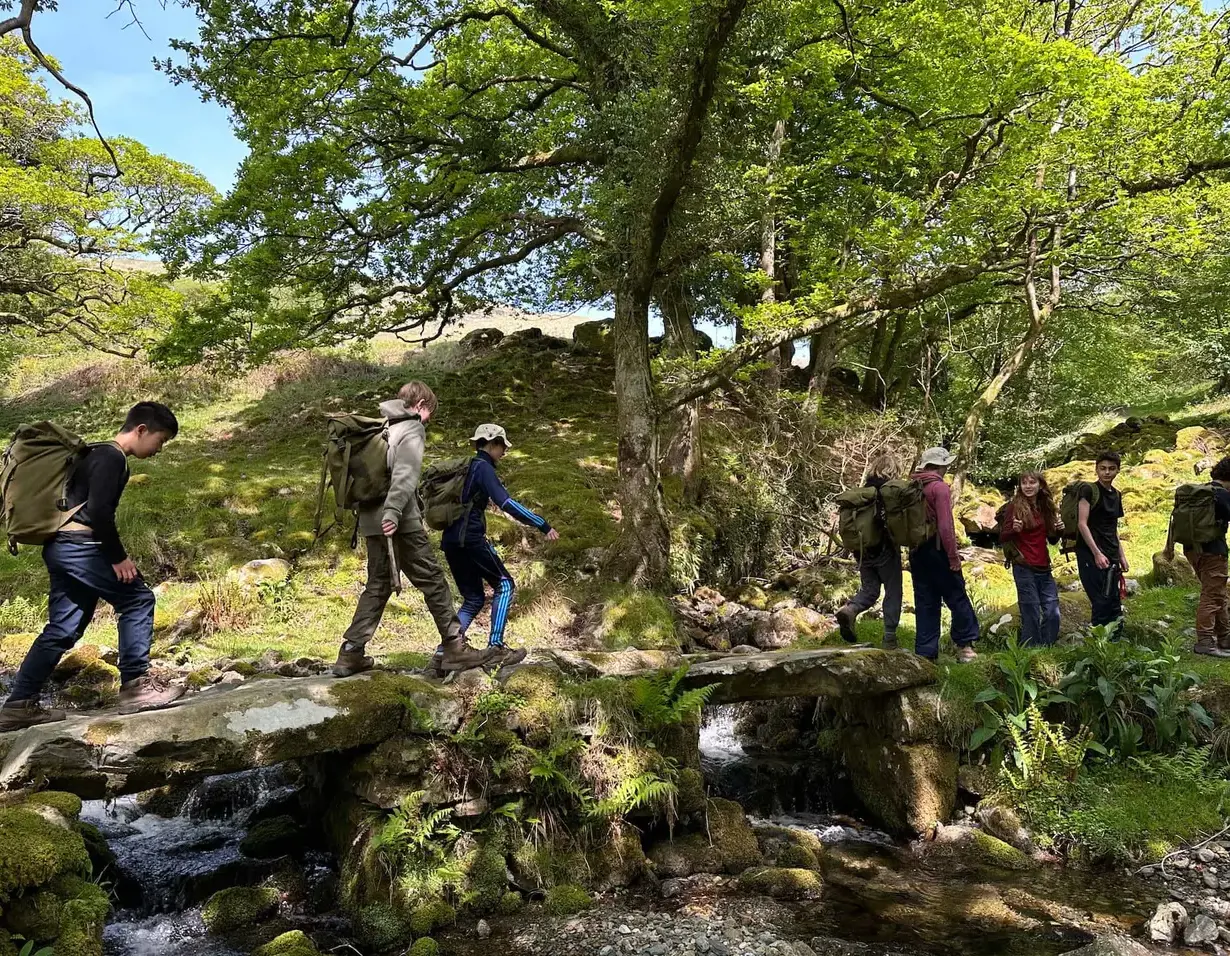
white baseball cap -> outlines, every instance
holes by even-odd
[[[497,440],[501,440],[507,448],[511,448],[512,446],[503,427],[492,423],[486,423],[478,426],[470,440],[473,442],[489,442]]]
[[[945,467],[951,465],[955,460],[956,456],[946,449],[938,446],[926,449],[922,454],[920,461],[920,467],[925,467],[931,465]]]

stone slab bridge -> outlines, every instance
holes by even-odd
[[[0,736],[0,791],[35,786],[71,792],[88,799],[115,796],[281,762],[373,747],[390,738],[457,731],[463,721],[465,680],[460,687],[406,674],[378,671],[345,679],[327,677],[255,679],[241,685],[211,687],[166,710],[123,716],[113,711],[98,711]],[[909,653],[856,648],[833,648],[814,651],[682,656],[658,652],[587,653],[554,651],[537,654],[527,666],[551,667],[579,680],[601,677],[630,678],[689,663],[684,683],[688,688],[714,685],[710,704],[820,696],[837,703],[846,712],[847,763],[865,803],[884,799],[884,790],[902,790],[902,777],[935,778],[938,760],[942,778],[932,789],[952,790],[947,796],[874,812],[897,829],[919,829],[948,814],[955,791],[956,755],[937,742],[933,724],[925,715],[937,706],[935,665]]]

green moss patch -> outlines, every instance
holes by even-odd
[[[395,946],[404,945],[410,942],[412,935],[411,927],[394,908],[386,904],[371,904],[360,908],[354,920],[354,926],[356,937],[362,945],[376,952],[380,952]]]
[[[411,915],[410,928],[415,936],[427,936],[439,929],[452,925],[456,920],[456,912],[452,906],[441,900],[436,900],[417,907]]]
[[[761,894],[780,899],[798,900],[819,898],[823,889],[823,883],[818,873],[811,869],[778,867],[760,867],[747,870],[739,877],[739,886],[742,891]]]
[[[90,861],[81,835],[61,813],[49,807],[12,806],[0,809],[0,900],[6,901],[17,892],[46,884],[61,874],[89,875]]]
[[[240,843],[239,850],[246,856],[261,859],[267,859],[280,856],[294,851],[302,843],[303,831],[295,819],[285,815],[257,822]]]
[[[582,887],[572,884],[563,884],[550,888],[547,892],[544,905],[547,912],[555,916],[570,916],[588,909],[594,905],[593,899]]]
[[[268,943],[258,948],[253,952],[252,956],[319,956],[319,951],[308,936],[301,931],[295,930],[280,935]]]
[[[406,956],[439,956],[440,950],[438,943],[433,939],[429,937],[425,937],[415,941],[408,951]]]
[[[215,893],[206,904],[202,911],[202,917],[208,931],[215,934],[224,934],[247,928],[274,914],[279,904],[279,896],[276,890],[266,887],[232,887]]]

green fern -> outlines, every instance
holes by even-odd
[[[1036,704],[1031,704],[1025,712],[1023,723],[1011,722],[1005,723],[1012,745],[1010,756],[1001,771],[1001,780],[1010,791],[1018,792],[1049,787],[1057,783],[1070,784],[1077,779],[1089,750],[1095,746],[1090,728],[1084,727],[1071,736],[1064,725],[1047,721]]]
[[[590,816],[598,819],[611,820],[622,818],[640,809],[655,806],[671,808],[678,791],[675,784],[651,771],[623,780],[607,797],[589,806],[588,811]]]
[[[679,687],[688,670],[686,662],[672,672],[663,670],[651,676],[635,678],[628,682],[627,690],[628,700],[638,724],[647,731],[658,731],[680,723],[701,710],[715,691],[716,684],[680,692]]]

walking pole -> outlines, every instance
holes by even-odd
[[[400,596],[401,590],[401,574],[398,564],[392,536],[384,535],[389,558],[392,577],[392,586],[395,593]]]

